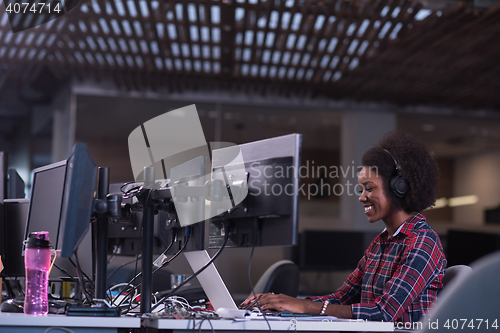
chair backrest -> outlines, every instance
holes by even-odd
[[[294,297],[298,296],[298,292],[300,280],[300,272],[298,266],[293,262],[289,260],[281,260],[270,266],[263,274],[254,287],[255,293],[267,293],[271,292],[278,293],[282,293]]]
[[[443,278],[443,288],[444,288],[454,279],[464,274],[468,274],[471,269],[471,267],[466,265],[455,265],[447,268],[445,274]]]
[[[440,294],[429,317],[422,320],[422,328],[419,333],[427,332],[432,333],[451,330],[455,330],[475,332],[482,331],[486,332],[492,328],[492,325],[500,325],[500,285],[499,281],[500,273],[500,250],[482,258],[471,264],[471,270],[455,277]]]

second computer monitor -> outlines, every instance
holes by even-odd
[[[256,246],[292,246],[298,244],[298,227],[299,173],[301,149],[301,134],[292,134],[284,136],[238,145],[242,158],[235,158],[233,162],[219,156],[231,156],[227,152],[232,150],[235,156],[234,147],[224,148],[213,151],[212,170],[213,174],[212,181],[221,181],[231,189],[230,194],[234,206],[225,212],[218,207],[219,203],[212,195],[211,202],[212,216],[209,227],[209,248],[216,248],[221,246],[225,233],[229,231],[228,247],[252,247],[255,241]],[[238,197],[241,193],[246,194],[245,198]]]
[[[60,255],[67,258],[71,257],[76,250],[90,226],[90,222],[93,211],[94,190],[96,186],[97,167],[85,143],[77,142],[74,146],[67,163],[66,174],[64,186],[64,195],[62,201],[60,227],[57,245],[61,252]]]

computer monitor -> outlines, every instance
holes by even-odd
[[[66,176],[66,159],[49,165],[38,168],[33,171],[33,175],[31,189],[30,201],[24,237],[25,241],[31,232],[48,231],[51,244],[55,249],[59,249],[58,243],[59,228],[61,215],[61,211],[64,193],[64,184]]]
[[[67,161],[66,176],[64,184],[64,193],[61,211],[61,218],[57,244],[61,257],[69,258],[73,255],[88,229],[90,225],[90,221],[93,211],[94,192],[96,184],[97,167],[85,143],[77,142],[74,146],[72,151]]]
[[[7,179],[7,198],[10,199],[20,199],[25,198],[25,183],[23,180],[14,168],[10,168],[9,170],[8,168]]]
[[[300,233],[297,251],[293,259],[298,265],[301,271],[327,271],[350,270],[355,269],[359,261],[363,256],[366,249],[379,232],[351,231],[327,230],[305,230]],[[328,253],[328,256],[317,255],[322,253]]]
[[[447,243],[446,250],[446,258],[448,263],[448,267],[456,265],[468,265],[482,257],[490,253],[500,250],[500,235],[496,233],[476,232],[464,230],[448,230],[446,238]]]
[[[236,202],[240,201],[239,192],[246,193],[243,187],[248,186],[248,193],[244,199],[226,212],[219,206],[219,202],[212,197],[211,204],[211,218],[209,226],[208,248],[217,248],[221,246],[226,232],[230,232],[226,247],[253,247],[253,238],[257,237],[256,246],[293,246],[298,244],[298,228],[299,172],[301,152],[301,134],[293,134],[284,136],[239,145],[239,149],[243,162],[237,158],[231,161],[232,147],[218,149],[213,151],[212,158],[212,181],[221,179],[231,190],[231,198]],[[229,230],[225,229],[224,223],[229,223]],[[255,236],[256,226],[259,228]],[[241,177],[246,177],[247,182]]]
[[[11,277],[21,277],[25,276],[24,259],[22,255],[26,223],[29,207],[30,199],[6,199],[0,205],[3,209],[3,213],[0,217],[0,254],[2,258],[3,269],[2,274],[3,275]]]
[[[484,211],[484,219],[487,224],[500,224],[500,206],[498,207],[486,209]]]
[[[4,152],[0,151],[0,203],[5,199],[7,198],[7,180],[8,160],[8,156],[7,152]]]
[[[75,277],[78,275],[75,267],[69,258],[64,258],[60,255],[62,243],[59,240],[59,236],[61,217],[61,213],[65,191],[66,171],[67,161],[63,160],[49,165],[38,168],[33,171],[30,199],[25,199],[28,208],[19,212],[19,214],[12,215],[7,221],[12,229],[15,224],[22,224],[23,236],[11,241],[21,244],[18,250],[10,256],[16,257],[22,268],[17,270],[18,276],[24,276],[24,259],[22,255],[24,248],[22,244],[31,232],[42,231],[48,231],[52,247],[59,253],[54,266],[50,274],[50,280],[56,280],[62,278],[67,277],[66,273],[58,269],[58,267],[65,270],[70,276]],[[92,256],[86,255],[92,251],[92,240],[90,232],[82,233],[83,240],[78,252],[82,271],[88,274],[92,273]]]

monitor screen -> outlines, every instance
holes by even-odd
[[[448,230],[447,236],[446,257],[448,263],[448,267],[456,265],[468,265],[482,257],[490,253],[500,250],[500,235],[495,233],[490,233],[476,232],[464,230]]]
[[[7,194],[7,198],[10,199],[20,199],[25,198],[25,184],[23,180],[17,172],[16,169],[10,168],[9,170],[8,168]]]
[[[0,231],[0,235],[3,239],[3,245],[0,250],[0,254],[2,257],[2,263],[4,267],[2,274],[11,277],[21,277],[25,276],[24,259],[22,255],[23,249],[23,243],[25,234],[26,220],[28,215],[29,205],[29,199],[6,199],[3,203],[3,216],[0,216],[0,220],[3,218]]]
[[[0,203],[5,199],[7,198],[7,176],[8,160],[8,156],[7,152],[4,152],[0,151]]]
[[[94,191],[96,186],[97,167],[85,143],[77,142],[74,146],[70,156],[67,161],[67,167],[66,176],[64,184],[64,194],[62,203],[60,229],[58,238],[57,247],[61,252],[61,256],[67,258],[71,257],[75,251],[89,228],[91,216],[93,212]]]
[[[48,231],[52,247],[60,253],[62,244],[59,240],[59,235],[61,219],[61,213],[65,192],[66,168],[68,161],[65,160],[38,168],[33,171],[33,176],[30,199],[25,203],[28,207],[24,215],[12,215],[9,219],[9,224],[21,223],[24,237],[14,240],[21,244],[31,232],[42,231]],[[84,240],[79,250],[80,256],[80,263],[84,272],[88,274],[92,273],[92,256],[82,254],[88,254],[92,249],[92,241],[90,232],[82,233]],[[77,275],[76,269],[68,258],[63,258],[58,254],[55,265],[50,274],[50,279],[57,279],[61,277],[67,277],[66,273],[60,271],[57,266],[67,271],[69,275],[76,277]],[[16,256],[21,262],[22,270],[18,270],[18,273],[23,272],[20,276],[24,276],[24,260],[22,256],[23,245]]]
[[[378,232],[354,231],[320,230],[304,230],[299,237],[298,256],[294,259],[298,264],[300,269],[304,271],[322,271],[351,270],[355,268],[373,239],[377,236]]]
[[[44,231],[48,231],[51,244],[55,249],[59,249],[57,242],[58,238],[60,220],[62,203],[64,192],[64,185],[66,174],[66,161],[64,160],[34,170],[32,183],[28,217],[26,224],[24,239],[27,239],[30,232]]]
[[[256,246],[293,246],[298,244],[298,214],[299,174],[301,147],[301,134],[292,134],[280,137],[239,145],[242,158],[234,158],[235,162],[229,161],[235,154],[233,147],[224,148],[213,151],[212,170],[212,181],[217,180],[222,181],[230,190],[231,203],[235,206],[226,211],[227,200],[211,200],[211,218],[209,228],[209,248],[217,248],[221,246],[226,232],[230,232],[227,247],[251,247],[256,236]],[[224,230],[225,222],[229,222],[229,230]],[[256,224],[258,228],[255,236]]]

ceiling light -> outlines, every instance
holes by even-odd
[[[437,199],[433,207],[431,207],[435,209],[439,208],[443,208],[447,206],[448,202],[448,201],[445,197]]]
[[[459,206],[466,205],[476,204],[479,200],[477,195],[470,195],[466,196],[463,196],[451,198],[448,201],[448,205],[451,207],[455,207]]]

